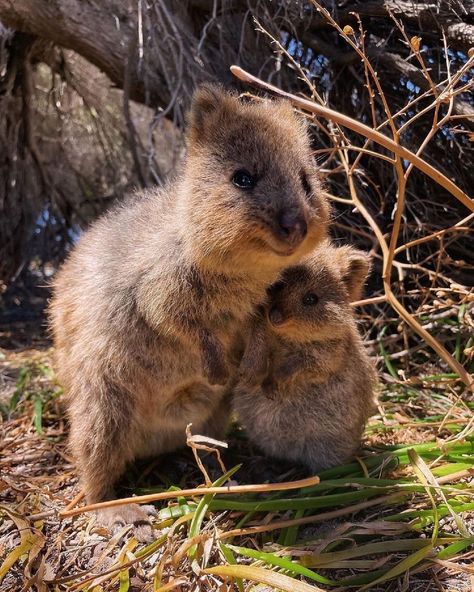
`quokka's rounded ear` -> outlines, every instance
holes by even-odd
[[[211,83],[205,83],[197,88],[193,95],[190,110],[188,116],[188,132],[192,139],[199,139],[203,134],[206,127],[206,122],[212,114],[216,112],[224,106],[230,98],[230,94],[223,89],[220,85]]]
[[[350,300],[355,301],[361,298],[365,281],[371,268],[371,258],[368,253],[351,247],[341,247],[340,260],[339,258],[342,274],[342,280],[346,287]]]
[[[262,105],[274,110],[278,109],[278,118],[281,120],[288,120],[292,125],[296,125],[304,135],[309,137],[309,123],[307,117],[296,111],[291,101],[285,98],[277,98],[263,101]]]

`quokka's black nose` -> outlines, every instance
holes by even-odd
[[[292,246],[296,246],[303,241],[307,234],[307,223],[305,217],[301,212],[293,210],[283,210],[278,217],[278,235],[281,240]]]
[[[283,323],[284,322],[284,318],[283,313],[279,310],[277,306],[273,306],[270,310],[268,314],[268,317],[270,321],[273,325],[279,325]]]

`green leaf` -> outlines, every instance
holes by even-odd
[[[209,508],[209,505],[215,494],[206,494],[201,499],[197,505],[196,510],[192,519],[189,531],[189,539],[199,534],[203,519]],[[241,465],[237,465],[230,470],[215,481],[212,486],[218,487],[222,485],[241,468]],[[197,549],[197,545],[193,545],[188,551],[188,556],[192,561],[195,557]]]
[[[367,590],[369,586],[372,586],[392,579],[406,572],[419,563],[433,551],[432,543],[430,543],[401,561],[391,569],[387,571],[384,575],[368,584],[363,586],[360,590]]]
[[[273,553],[263,552],[238,546],[228,545],[232,550],[240,555],[261,561],[274,566],[280,567],[292,573],[300,575],[326,585],[334,585],[338,583],[328,579],[320,575],[304,566],[289,559],[277,556]]]
[[[39,434],[43,433],[42,421],[43,405],[43,400],[39,397],[34,398],[33,418],[34,424],[36,430]]]

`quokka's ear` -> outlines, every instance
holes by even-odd
[[[198,87],[193,96],[190,109],[188,116],[188,135],[191,141],[203,140],[209,120],[213,114],[224,108],[227,103],[231,98],[230,93],[226,92],[220,85],[209,83],[205,83]]]
[[[371,258],[369,254],[363,251],[350,247],[340,247],[339,259],[341,270],[342,280],[346,287],[350,301],[355,301],[361,298],[364,284],[371,267]]]

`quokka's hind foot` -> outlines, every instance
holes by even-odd
[[[117,532],[121,527],[128,525],[132,525],[132,531],[137,540],[141,542],[151,542],[154,538],[154,531],[151,519],[156,512],[155,507],[150,505],[126,504],[126,505],[102,509],[97,511],[97,521],[102,525],[106,527],[113,533]]]

